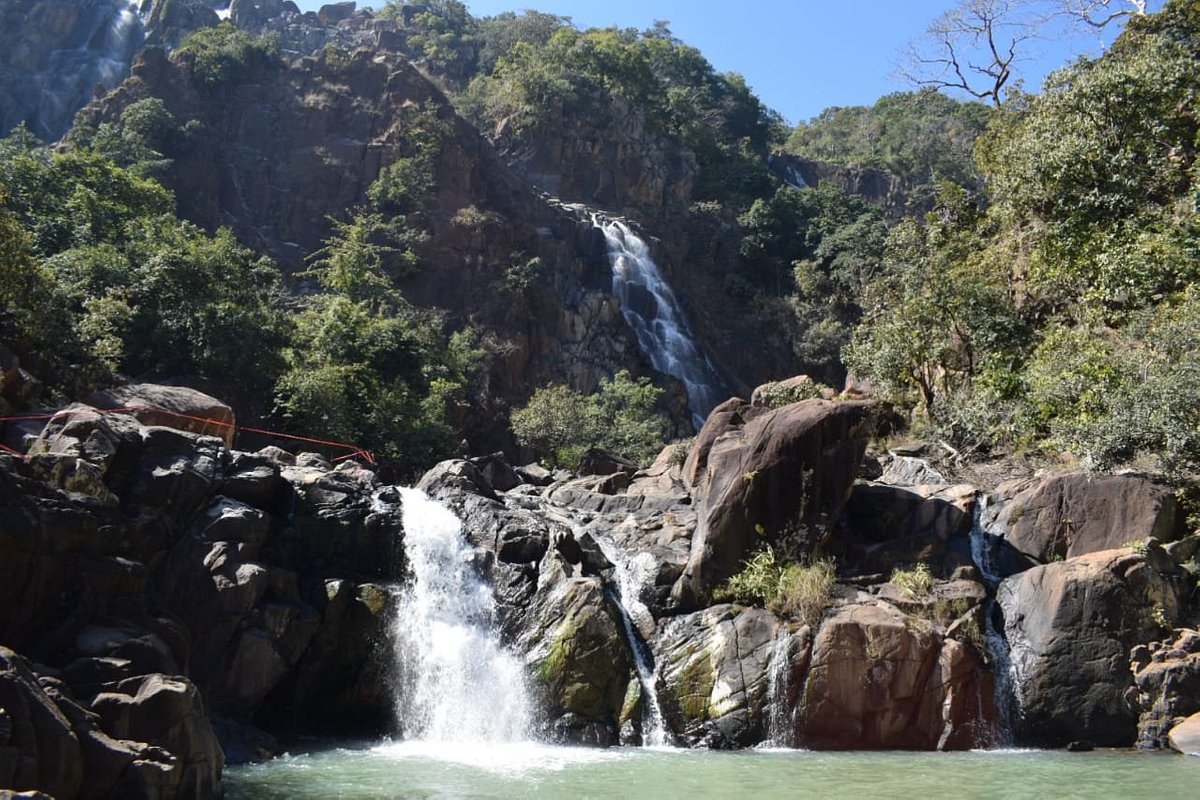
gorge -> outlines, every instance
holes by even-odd
[[[0,54],[0,298],[0,789],[61,797],[541,796],[795,794],[1048,794],[1189,796],[1196,762],[1164,751],[1200,752],[1200,505],[1196,495],[1194,224],[1196,119],[1189,100],[1199,29],[1176,1],[1053,91],[998,112],[923,92],[838,111],[787,132],[738,77],[720,73],[666,30],[584,30],[537,12],[475,20],[454,2],[329,5],[307,14],[287,0],[14,1],[0,6],[0,39],[23,39]],[[1107,148],[1164,145],[1088,177],[1096,159],[1056,151],[1093,134],[1044,115],[1112,108],[1071,94],[1109,76],[1161,119],[1152,136],[1105,137],[1142,119],[1127,107],[1097,135]],[[872,161],[828,164],[791,140],[862,146]],[[526,410],[563,442],[547,447],[514,424]],[[979,166],[953,162],[957,137],[977,140]]]

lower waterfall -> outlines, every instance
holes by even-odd
[[[396,696],[400,730],[405,740],[444,744],[473,745],[529,741],[534,718],[522,661],[504,649],[494,628],[495,604],[491,587],[478,576],[472,562],[472,550],[463,537],[460,520],[449,510],[416,489],[403,489],[403,518],[411,581],[401,592],[392,633],[398,669]]]

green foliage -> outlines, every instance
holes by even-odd
[[[238,28],[228,21],[223,21],[218,26],[199,29],[188,36],[175,51],[174,58],[189,56],[192,60],[192,79],[196,84],[210,89],[223,85],[247,80],[259,71],[279,64],[278,42],[268,37],[258,37]]]
[[[894,568],[889,579],[890,583],[915,599],[923,599],[929,595],[934,585],[934,579],[928,564],[920,563],[910,569]]]
[[[662,390],[651,384],[647,378],[634,379],[625,371],[620,371],[611,379],[602,381],[596,394],[585,396],[564,385],[552,385],[536,390],[526,405],[513,411],[511,417],[512,430],[518,442],[532,449],[555,466],[576,468],[583,453],[591,447],[599,447],[620,454],[640,464],[647,464],[661,450],[667,421],[654,409]]]
[[[714,601],[739,603],[764,606],[783,616],[796,619],[810,626],[817,625],[831,600],[833,589],[836,583],[836,571],[832,562],[823,560],[807,564],[777,562],[774,552],[769,546],[752,555],[744,564],[743,569],[714,591]]]
[[[719,75],[697,50],[677,41],[663,25],[643,32],[617,28],[577,30],[561,19],[527,15],[522,18],[507,18],[495,26],[494,67],[473,80],[461,99],[461,106],[486,129],[517,137],[536,131],[592,120],[602,130],[635,112],[697,153],[701,171],[695,192],[698,198],[728,197],[731,193],[745,199],[767,192],[770,186],[765,160],[769,145],[781,135],[778,117],[764,108],[739,75]],[[500,54],[501,40],[512,43]]]
[[[394,161],[383,169],[367,191],[374,210],[386,215],[404,215],[422,211],[432,198],[436,183],[436,169],[443,142],[450,131],[450,123],[440,117],[438,108],[433,106],[409,106],[402,110],[402,122],[405,133],[403,150]]]
[[[476,71],[482,41],[479,34],[479,22],[469,14],[465,5],[457,0],[421,0],[417,2],[389,0],[376,15],[386,19],[402,18],[404,6],[411,8],[407,42],[410,56],[428,70],[457,84],[469,78]]]
[[[789,136],[785,150],[802,157],[827,162],[855,164],[888,170],[902,177],[913,186],[949,180],[962,185],[976,185],[979,178],[972,160],[973,144],[986,128],[992,109],[978,102],[960,102],[934,91],[897,92],[883,97],[872,106],[831,107],[809,122],[800,123]]]

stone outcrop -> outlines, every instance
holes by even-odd
[[[1043,478],[1031,478],[1003,483],[991,494],[980,520],[992,561],[1002,576],[1008,576],[1033,565],[1119,547],[1126,543],[1151,537],[1164,544],[1180,536],[1183,521],[1170,487],[1148,477],[1132,474],[1092,476],[1082,472],[1072,472]]]
[[[229,737],[255,736],[252,725],[283,735],[309,730],[375,733],[391,724],[390,698],[376,647],[385,634],[391,595],[379,584],[403,572],[399,494],[350,461],[335,468],[317,454],[292,455],[272,447],[255,454],[230,451],[220,438],[141,423],[130,414],[75,405],[46,425],[40,453],[24,461],[6,456],[0,467],[0,643],[11,649],[0,705],[12,715],[21,696],[21,735],[0,744],[0,784],[12,763],[38,780],[24,785],[64,796],[210,797],[218,793],[223,759],[209,716],[226,718]],[[45,749],[60,738],[67,749],[59,778],[45,778],[58,751]],[[30,725],[46,727],[46,736],[27,734]],[[34,674],[16,652],[38,663]],[[150,396],[172,391],[149,386]]]
[[[985,746],[992,742],[994,713],[991,697],[991,676],[971,646],[947,637],[933,627],[914,625],[896,607],[877,602],[855,602],[838,608],[823,622],[813,641],[809,670],[796,722],[796,743],[816,749],[880,749],[957,750]]]
[[[899,176],[884,170],[849,164],[838,164],[802,158],[789,153],[775,152],[769,158],[768,163],[771,170],[780,180],[796,188],[829,183],[841,189],[848,194],[861,196],[880,207],[888,219],[895,221],[904,216],[929,210],[926,206],[913,207],[911,194],[913,187]]]
[[[756,414],[731,401],[718,407],[702,430],[684,468],[700,501],[699,521],[687,567],[672,593],[682,607],[694,607],[720,582],[732,575],[756,546],[769,543],[794,558],[817,552],[829,535],[843,507],[873,430],[878,404],[869,401],[837,402],[809,400]]]
[[[1138,747],[1155,749],[1171,746],[1180,749],[1171,739],[1176,729],[1184,720],[1200,711],[1200,634],[1191,629],[1181,629],[1176,636],[1160,641],[1136,645],[1130,654],[1131,667],[1136,691],[1130,691],[1127,696],[1133,706],[1141,712],[1138,721]]]
[[[783,627],[775,615],[762,609],[749,609],[726,605],[719,605],[667,620],[654,642],[660,685],[659,697],[667,725],[684,743],[725,749],[750,746],[766,740],[769,733],[767,698],[776,639]]]
[[[1085,740],[1104,746],[1132,745],[1137,731],[1137,713],[1125,699],[1134,682],[1130,667],[1130,648],[1158,638],[1158,633],[1178,619],[1183,606],[1179,570],[1158,546],[1149,545],[1143,554],[1131,548],[1106,550],[1032,568],[1000,583],[996,599],[1003,616],[1003,632],[1011,651],[1013,682],[1019,706],[1018,740],[1038,746],[1063,746],[1072,741]]]

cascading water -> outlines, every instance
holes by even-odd
[[[697,429],[701,427],[709,412],[726,398],[718,371],[696,343],[674,294],[662,276],[645,242],[623,223],[615,220],[604,223],[593,219],[606,238],[613,277],[613,293],[620,299],[623,316],[636,335],[641,348],[656,369],[682,381],[687,388],[690,408]]]
[[[787,627],[782,627],[776,637],[768,666],[769,679],[763,712],[767,715],[767,738],[765,744],[771,747],[786,748],[793,747],[795,738],[793,712],[788,701],[788,683],[791,672],[790,656],[792,636]]]
[[[669,747],[672,742],[665,724],[657,694],[657,671],[640,631],[644,625],[653,625],[653,616],[640,598],[647,585],[652,582],[656,565],[652,555],[644,553],[629,557],[619,548],[610,542],[597,538],[601,551],[614,567],[613,575],[616,587],[616,604],[620,612],[626,638],[634,658],[643,700],[642,744],[648,747]]]
[[[532,712],[521,660],[504,650],[494,629],[495,605],[492,590],[477,574],[472,562],[472,550],[463,538],[460,521],[447,509],[416,489],[402,489],[406,551],[412,578],[401,594],[393,635],[400,672],[396,696],[402,734],[406,739],[438,744],[477,745],[527,741],[532,722]]]
[[[987,600],[985,611],[985,645],[994,669],[994,695],[998,718],[997,745],[1002,746],[1011,745],[1015,718],[1019,712],[1020,700],[1009,643],[996,625],[996,602],[994,597]],[[972,558],[986,584],[994,592],[1002,579],[995,561],[995,549],[987,540],[988,535],[982,524],[982,516],[988,505],[988,496],[982,493],[975,504],[970,541]]]

